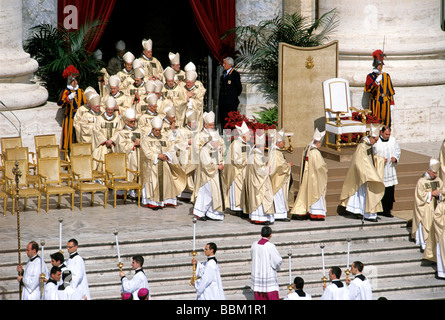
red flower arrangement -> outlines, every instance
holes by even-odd
[[[228,117],[225,118],[226,122],[224,129],[228,129],[232,130],[236,129],[236,126],[241,126],[244,121],[250,130],[251,129],[254,132],[259,129],[265,130],[265,131],[269,129],[276,129],[276,125],[271,125],[263,124],[258,122],[254,119],[250,119],[245,116],[246,115],[241,114],[237,111],[233,111],[228,113]]]
[[[245,115],[241,114],[237,111],[233,111],[228,113],[228,117],[225,118],[226,122],[224,129],[230,129],[233,134],[232,138],[238,135],[237,134],[236,126],[240,127],[244,121],[248,128],[252,130],[253,134],[251,138],[253,144],[256,130],[264,130],[265,133],[269,129],[276,129],[276,127],[273,123],[272,125],[264,124],[258,122],[254,119],[248,119]]]
[[[368,114],[367,116],[366,114],[366,122],[367,124],[374,123],[379,123],[382,121],[378,117],[372,114]],[[352,115],[352,120],[361,121],[362,121],[362,113],[358,112],[353,112]],[[341,135],[341,141],[343,142],[347,142],[349,141],[348,136],[348,134],[345,134]],[[351,135],[351,142],[358,142],[357,139],[358,134],[356,133],[355,133]],[[346,119],[348,118],[343,118]]]

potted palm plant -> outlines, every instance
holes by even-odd
[[[99,31],[99,27],[104,23],[98,20],[87,21],[87,22],[76,30],[68,30],[62,27],[56,27],[49,24],[43,24],[33,27],[33,36],[24,43],[24,49],[39,63],[39,67],[35,75],[40,78],[41,84],[47,89],[49,96],[48,100],[53,101],[57,101],[61,91],[66,85],[66,79],[62,78],[62,73],[68,65],[73,65],[79,70],[82,80],[80,85],[84,89],[89,86],[97,87],[97,80],[99,71],[103,65],[102,61],[95,58],[94,54],[86,50]]]

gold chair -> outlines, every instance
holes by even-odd
[[[5,190],[5,181],[2,179],[0,179],[0,188],[2,188],[4,189],[2,190],[0,189],[0,198],[3,198],[3,215],[6,216],[6,215],[8,196],[3,190],[4,190]]]
[[[70,156],[85,155],[92,155],[93,150],[92,149],[92,144],[90,143],[74,143],[71,145],[71,149]]]
[[[61,159],[56,157],[57,158],[38,158],[38,175],[40,179],[40,192],[46,195],[47,207],[47,213],[49,210],[49,196],[56,194],[58,195],[58,207],[60,207],[61,199],[61,194],[71,194],[71,210],[75,209],[74,208],[74,200],[75,190],[71,187],[72,183],[69,183],[69,185],[62,185],[61,171],[61,165],[60,163]],[[71,182],[71,178],[69,182]]]
[[[2,166],[1,170],[3,170],[4,162],[6,160],[5,157],[6,149],[10,148],[21,147],[22,147],[22,140],[20,136],[18,137],[4,137],[0,139],[1,143],[1,157],[2,163],[1,161]]]
[[[27,199],[30,197],[37,197],[38,202],[37,211],[39,214],[41,205],[41,194],[39,191],[39,187],[38,183],[33,185],[33,187],[30,187],[30,183],[28,179],[29,175],[27,173],[29,169],[27,160],[5,160],[5,171],[6,193],[13,201],[12,212],[14,215],[15,209],[15,199],[17,190],[16,178],[13,171],[17,162],[18,168],[22,173],[19,179],[19,198],[24,198],[24,210],[26,210],[27,204]],[[7,207],[5,206],[5,212]]]
[[[57,145],[56,136],[55,134],[49,134],[47,135],[35,135],[34,138],[36,152],[38,152],[38,149],[42,146],[53,145]]]
[[[349,85],[349,81],[341,78],[332,78],[323,82],[323,87],[324,105],[326,122],[325,124],[326,132],[325,143],[327,147],[331,146],[335,147],[337,151],[341,151],[341,146],[354,146],[358,143],[351,141],[351,137],[352,133],[356,133],[362,136],[366,135],[367,130],[366,119],[366,114],[369,114],[371,111],[367,109],[358,109],[352,106],[351,101]],[[362,114],[362,121],[352,120],[352,111],[359,112]],[[344,143],[341,142],[341,134],[348,134],[348,142]],[[329,133],[336,134],[335,143],[331,143],[329,140]]]
[[[103,167],[104,162],[93,157],[93,152],[92,143],[75,143],[71,145],[71,148],[70,157],[74,156],[83,155],[88,155],[92,157],[93,161],[93,165],[95,163],[94,162],[98,162],[102,164]],[[104,179],[104,173],[100,171],[96,170],[93,170],[93,175],[95,178]]]
[[[73,176],[73,188],[80,193],[80,210],[82,210],[82,200],[84,192],[91,192],[91,206],[93,206],[94,200],[94,196],[95,192],[104,192],[104,208],[106,208],[108,197],[108,188],[104,185],[95,182],[95,177],[93,171],[93,159],[91,155],[79,155],[77,156],[71,156],[70,162],[71,164],[71,172]]]
[[[38,159],[43,158],[53,158],[57,157],[60,158],[61,152],[62,151],[58,145],[43,145],[45,146],[40,146],[37,153],[37,157]],[[61,177],[63,181],[65,181],[69,180],[71,176],[70,173],[70,165],[69,161],[61,159],[61,168],[63,168],[68,172],[61,172]]]
[[[33,170],[34,175],[30,175],[29,178],[30,182],[34,182],[38,180],[38,177],[36,176],[37,170],[37,166],[35,162],[34,155],[34,153],[29,152],[27,147],[15,147],[13,148],[6,148],[5,153],[4,160],[26,160],[28,163],[28,168]],[[29,161],[29,155],[31,155],[32,153],[32,161]]]
[[[124,203],[126,203],[127,195],[127,191],[135,189],[138,191],[138,206],[140,205],[141,185],[138,183],[139,173],[138,171],[134,171],[127,168],[126,159],[126,153],[111,153],[105,155],[105,177],[106,185],[108,188],[113,190],[114,196],[114,208],[116,208],[116,191],[121,190],[125,190],[124,199]],[[128,180],[127,172],[130,172],[134,174],[134,180],[132,181]]]

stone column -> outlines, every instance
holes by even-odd
[[[367,107],[367,102],[364,98],[363,90],[367,74],[372,70],[372,52],[377,49],[383,49],[383,42],[385,38],[385,49],[386,57],[384,71],[390,74],[395,88],[395,105],[393,113],[393,134],[402,142],[406,143],[442,140],[445,136],[445,59],[445,35],[440,26],[440,1],[434,0],[417,1],[413,0],[398,1],[384,0],[358,1],[352,0],[319,0],[320,15],[336,7],[340,22],[336,32],[330,39],[339,41],[339,76],[350,81],[353,105]]]
[[[0,0],[0,99],[8,108],[13,110],[30,108],[42,105],[46,103],[48,96],[47,90],[37,84],[29,81],[38,67],[38,63],[27,53],[23,50],[22,37],[22,0]],[[5,111],[4,107],[0,105],[0,111]]]

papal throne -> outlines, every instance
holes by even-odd
[[[325,141],[326,147],[335,147],[337,151],[341,151],[341,146],[352,146],[357,144],[359,140],[359,136],[356,141],[351,141],[351,139],[353,132],[362,136],[366,135],[367,130],[366,119],[366,114],[371,113],[371,111],[367,109],[358,109],[352,106],[351,101],[349,85],[349,81],[341,78],[332,78],[323,82],[323,91],[325,114],[326,121],[325,125],[326,133]],[[352,111],[358,112],[362,114],[362,121],[352,120]],[[329,140],[329,133],[335,134],[335,143],[331,143]],[[342,142],[340,136],[347,133],[348,137],[348,142]]]

